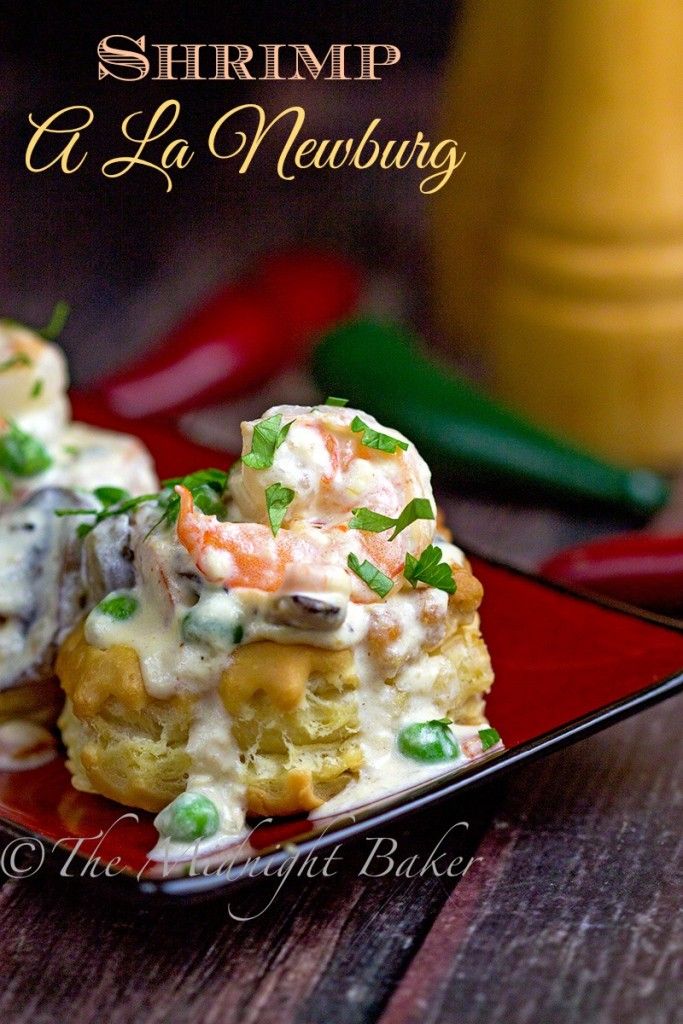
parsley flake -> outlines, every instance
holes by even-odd
[[[408,443],[392,436],[379,432],[368,426],[357,416],[351,421],[351,430],[355,433],[362,433],[361,444],[367,447],[381,451],[385,453],[392,454],[396,453],[397,449],[407,450],[409,446]]]
[[[430,545],[422,553],[418,560],[408,552],[405,563],[404,570],[404,578],[415,588],[419,581],[451,594],[455,593],[456,587],[451,568],[446,562],[441,561],[442,553],[438,547]]]
[[[0,372],[4,372],[18,366],[32,366],[32,361],[26,353],[17,353],[0,363]]]
[[[43,392],[44,386],[44,381],[40,378],[35,380],[30,392],[30,397],[33,399],[39,398]]]
[[[24,432],[15,422],[10,421],[9,430],[0,437],[0,468],[16,476],[23,477],[29,477],[37,475],[45,471],[51,466],[53,461],[43,443],[37,438]]]
[[[227,472],[212,468],[191,473],[185,476],[162,480],[162,489],[157,500],[164,513],[159,521],[172,526],[177,520],[180,508],[180,497],[175,490],[176,486],[181,485],[190,491],[195,506],[204,514],[223,518],[225,514],[224,498],[227,488]]]
[[[242,462],[250,468],[259,470],[269,468],[273,465],[274,456],[276,451],[284,441],[294,420],[282,426],[282,415],[278,413],[273,416],[259,422],[254,429],[252,440],[252,451],[242,457]]]
[[[348,567],[372,590],[381,598],[385,598],[393,588],[393,581],[381,572],[382,571],[365,559],[362,564],[354,553],[349,553],[347,561]]]
[[[290,488],[284,486],[279,483],[274,483],[266,489],[265,494],[267,511],[273,536],[276,536],[282,524],[288,507],[295,497],[295,492]]]
[[[132,496],[128,491],[122,488],[113,486],[103,486],[96,488],[93,492],[94,496],[98,499],[105,508],[129,500]]]
[[[344,407],[344,406],[348,405],[348,399],[335,396],[328,396],[324,404],[328,406]]]
[[[377,533],[386,531],[393,527],[394,531],[388,540],[393,541],[403,530],[417,520],[434,520],[434,512],[428,499],[422,498],[415,498],[408,503],[397,518],[386,516],[364,507],[353,509],[353,517],[349,523],[349,528]]]
[[[55,341],[61,334],[65,326],[70,314],[70,305],[61,299],[55,304],[47,324],[41,328],[33,328],[14,318],[4,318],[0,319],[0,323],[6,326],[34,332],[47,341]]]
[[[489,727],[478,730],[479,736],[482,746],[482,750],[485,751],[496,745],[502,739],[496,729]]]
[[[55,515],[61,518],[71,516],[93,516],[93,523],[82,523],[77,531],[79,537],[83,538],[89,534],[100,522],[113,516],[130,513],[139,506],[145,503],[159,500],[160,494],[146,494],[118,502],[114,501],[104,505],[101,510],[82,508],[60,508],[55,510]],[[98,490],[116,490],[113,488],[98,488]]]
[[[94,509],[56,509],[55,514],[60,517],[69,516],[92,516],[92,523],[83,523],[78,529],[78,536],[85,537],[102,521],[114,516],[131,513],[141,505],[147,503],[156,503],[161,512],[160,518],[152,525],[149,534],[161,525],[173,525],[177,519],[180,507],[180,497],[175,491],[176,485],[182,485],[189,490],[198,509],[205,514],[221,517],[225,514],[224,498],[228,473],[217,469],[206,469],[184,476],[162,481],[162,491],[155,493],[131,497],[122,489],[114,487],[100,487],[93,492],[103,506],[99,511]]]

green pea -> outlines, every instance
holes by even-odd
[[[123,621],[131,617],[138,610],[139,602],[135,597],[129,594],[112,594],[101,601],[97,607],[98,611],[118,621]]]
[[[442,719],[416,723],[406,726],[400,733],[398,739],[398,746],[401,753],[412,759],[429,763],[457,759],[460,753],[459,745],[449,729],[450,719]]]
[[[182,622],[181,631],[184,640],[191,643],[205,643],[218,649],[228,649],[242,641],[244,634],[243,626],[239,623],[235,623],[234,619],[217,613],[209,607],[199,604],[186,615]]]
[[[203,615],[200,611],[190,611],[182,621],[182,631],[183,639],[190,642],[217,642],[224,641],[229,642],[232,638],[233,627],[231,623]]]
[[[180,842],[188,842],[212,836],[218,831],[220,823],[218,811],[214,803],[207,797],[200,793],[184,792],[177,797],[157,816],[156,826],[160,834],[172,840]]]

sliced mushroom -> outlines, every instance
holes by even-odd
[[[268,622],[308,630],[335,630],[344,622],[347,613],[348,599],[339,595],[338,599],[323,599],[319,597],[305,594],[291,594],[275,598],[270,607],[268,614]]]
[[[130,544],[131,539],[130,522],[128,515],[116,515],[104,520],[87,536],[84,545],[84,569],[88,592],[89,602],[94,605],[112,591],[133,588],[135,581],[133,562],[133,554]]]
[[[80,567],[80,542],[77,536],[77,517],[56,517],[55,511],[60,508],[91,508],[88,498],[62,488],[44,488],[20,503],[5,507],[0,514],[0,689],[44,678],[51,674],[56,642],[78,620],[85,600]]]
[[[161,528],[150,533],[147,519],[134,520],[132,546],[134,554],[134,567],[136,580],[146,586],[149,599],[154,601],[163,620],[169,624],[174,621],[177,608],[191,606],[197,601],[202,583],[186,550],[175,544],[174,536]]]

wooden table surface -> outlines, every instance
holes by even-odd
[[[361,872],[369,851],[365,838],[347,847],[333,879],[289,880],[279,893],[272,882],[196,907],[161,910],[120,903],[106,884],[92,887],[46,873],[0,886],[0,1020],[9,1024],[236,1022],[264,1024],[362,1022],[585,1024],[589,1022],[668,1024],[680,1017],[681,932],[681,791],[680,726],[683,701],[680,697],[485,788],[436,807],[385,833],[396,839],[401,858],[424,858],[452,824],[452,852],[475,861],[463,877],[368,877]],[[2,169],[9,209],[3,227],[0,296],[8,314],[41,322],[52,299],[64,294],[76,305],[65,339],[78,381],[83,383],[155,334],[210,283],[231,272],[267,243],[311,236],[359,253],[374,270],[374,305],[420,319],[427,305],[422,254],[424,204],[406,179],[389,194],[370,177],[341,190],[327,180],[299,182],[295,190],[274,180],[257,195],[214,166],[170,202],[146,187],[135,193],[111,184],[30,181],[12,156],[5,156]],[[457,535],[465,543],[526,567],[570,541],[624,525],[456,495],[441,496]],[[423,127],[434,89],[429,75],[416,78],[398,99],[378,90],[353,106],[359,119],[382,104],[406,127]],[[350,116],[349,97],[321,89],[320,121],[345,124]],[[188,425],[205,436],[230,429],[230,416],[220,412]],[[25,70],[10,67],[10,95],[0,113],[7,124],[7,105],[23,95]],[[31,78],[32,87],[49,99],[51,82]],[[683,526],[679,502],[665,521]]]
[[[683,697],[678,697],[489,786],[432,808],[380,834],[397,842],[392,872],[376,878],[389,864],[378,856],[367,864],[375,842],[364,837],[344,848],[332,876],[264,882],[224,899],[192,907],[161,910],[119,902],[107,885],[53,877],[46,872],[0,886],[0,1020],[9,1024],[90,1024],[177,1024],[181,1022],[282,1024],[475,1022],[581,1024],[588,1022],[667,1024],[680,1019],[682,830],[680,732]],[[444,500],[462,533],[467,526],[489,550],[529,561],[534,544],[511,546],[511,537],[533,536],[538,510],[510,512],[479,501]],[[472,863],[460,878],[419,872],[447,830],[451,836],[441,848]],[[544,548],[552,529],[559,539],[589,531],[585,524],[545,512]],[[413,858],[410,878],[395,867]]]

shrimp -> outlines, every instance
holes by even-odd
[[[413,446],[390,454],[362,445],[358,432],[350,430],[355,411],[338,407],[281,407],[267,411],[265,418],[278,414],[291,426],[282,444],[274,451],[272,466],[256,470],[243,463],[231,479],[230,522],[219,522],[195,509],[190,494],[182,494],[177,536],[199,568],[208,578],[233,586],[254,587],[268,591],[280,590],[293,565],[310,567],[312,575],[339,578],[340,570],[350,577],[351,599],[359,604],[377,601],[377,595],[347,567],[350,554],[375,566],[401,588],[406,554],[419,555],[434,537],[434,520],[416,520],[391,541],[389,531],[378,533],[348,528],[355,508],[365,507],[394,519],[415,496],[433,500],[428,469]],[[274,538],[267,519],[266,489],[276,483],[291,489],[294,495],[283,525]],[[243,424],[244,450],[250,451],[255,423]],[[360,414],[371,429],[383,430],[371,417]]]
[[[339,568],[346,571],[347,559],[351,547],[340,530],[325,531],[319,528],[308,533],[281,528],[275,538],[269,527],[254,523],[223,522],[196,509],[190,491],[180,485],[175,488],[180,497],[180,509],[177,524],[177,538],[188,552],[199,570],[209,581],[233,588],[259,589],[268,593],[291,588],[294,577],[301,586],[308,579],[317,591],[321,580],[339,578]],[[350,584],[351,598],[358,603],[368,603],[376,600],[375,594],[356,577]],[[395,564],[396,571],[400,572],[401,566]]]
[[[264,469],[254,469],[242,463],[231,479],[232,508],[230,518],[267,525],[265,492],[270,485],[278,483],[294,490],[294,499],[288,509],[287,523],[301,522],[329,526],[347,523],[353,507],[364,506],[390,516],[396,516],[414,496],[432,498],[429,469],[412,445],[391,455],[363,445],[359,433],[350,430],[353,419],[358,415],[372,429],[383,432],[383,428],[371,416],[346,408],[327,406],[315,408],[291,406],[279,406],[266,411],[264,420],[280,414],[283,425],[291,424],[285,440],[274,452],[272,466]],[[242,423],[243,452],[250,452],[257,421]],[[407,440],[395,430],[391,435],[401,441]]]
[[[51,441],[56,433],[63,428],[68,418],[69,410],[66,393],[68,383],[66,361],[58,346],[45,341],[27,328],[9,323],[0,324],[0,414],[4,421],[16,420],[23,429],[45,441]]]
[[[282,586],[288,565],[293,562],[313,560],[318,552],[305,537],[282,530],[274,537],[269,527],[255,523],[220,522],[215,516],[206,515],[195,509],[192,495],[185,487],[177,486],[176,490],[180,497],[180,508],[177,525],[177,536],[194,561],[198,569],[212,582],[220,582],[227,586],[255,588],[267,591],[276,591]]]

